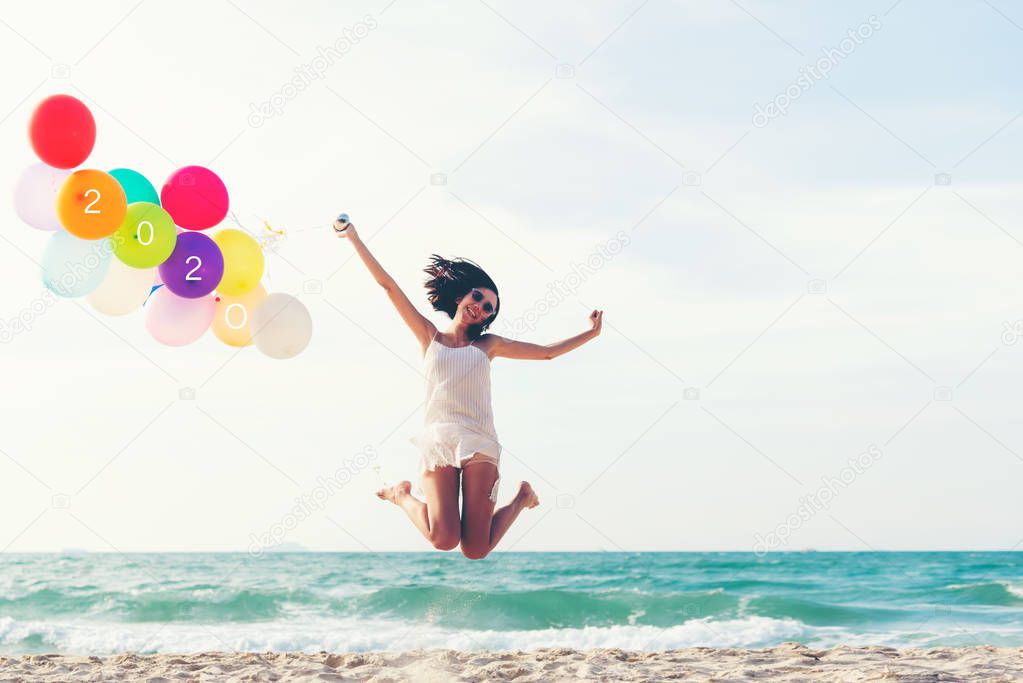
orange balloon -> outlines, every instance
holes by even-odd
[[[82,239],[93,240],[112,235],[118,228],[126,215],[127,207],[126,196],[122,187],[114,177],[102,171],[90,169],[84,169],[72,173],[64,182],[57,196],[56,208],[59,221],[69,233]]]

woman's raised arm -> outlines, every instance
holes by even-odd
[[[383,287],[394,306],[406,324],[420,342],[421,347],[425,348],[430,342],[437,330],[434,324],[419,312],[390,275],[384,269],[362,241],[352,223],[343,224],[336,221],[334,226],[338,237],[349,240],[358,255],[378,284]]]
[[[592,326],[590,330],[561,341],[545,345],[541,345],[508,339],[497,335],[489,334],[494,340],[491,344],[491,356],[515,359],[540,360],[549,360],[566,353],[578,347],[599,335],[601,330],[603,311],[595,310],[589,315],[589,320]]]

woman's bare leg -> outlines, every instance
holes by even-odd
[[[522,510],[536,507],[539,503],[539,499],[529,483],[523,481],[516,496],[511,503],[499,509],[494,513],[491,521],[490,540],[490,551],[496,546],[518,516]]]
[[[403,509],[416,527],[435,548],[449,550],[457,547],[460,541],[460,525],[458,513],[459,473],[455,467],[441,467],[424,473],[422,484],[426,500],[425,504],[411,495],[411,482],[403,481],[391,487],[378,490],[376,496],[394,503]]]
[[[494,512],[495,502],[489,498],[498,477],[497,468],[493,463],[485,462],[468,463],[463,467],[462,482],[462,496],[463,500],[461,544],[463,554],[470,559],[483,559],[493,550],[523,509],[533,508],[540,503],[529,482],[522,482],[514,499],[507,505]]]

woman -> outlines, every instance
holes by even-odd
[[[420,447],[424,503],[411,495],[411,483],[407,480],[378,491],[376,495],[401,507],[421,533],[438,549],[450,550],[460,545],[466,558],[482,559],[490,553],[523,509],[535,508],[540,502],[529,483],[523,481],[511,503],[495,511],[501,449],[493,423],[490,399],[490,361],[496,357],[541,360],[557,357],[600,335],[603,311],[595,310],[590,315],[591,330],[551,345],[537,345],[483,333],[496,318],[500,305],[497,287],[485,272],[473,263],[463,259],[447,260],[434,254],[425,272],[430,276],[425,285],[434,310],[446,313],[452,320],[443,333],[415,307],[366,247],[351,223],[337,222],[333,225],[339,237],[348,239],[378,284],[382,287],[423,348],[427,391],[424,430],[410,440]],[[461,519],[458,508],[460,487],[462,498]]]

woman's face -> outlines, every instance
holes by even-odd
[[[458,314],[463,322],[469,325],[477,325],[482,323],[492,316],[497,306],[497,296],[491,289],[482,288],[475,288],[459,300]]]

